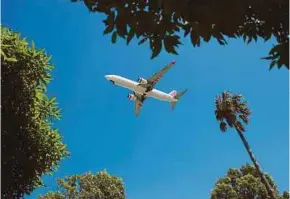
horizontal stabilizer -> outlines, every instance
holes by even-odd
[[[171,96],[178,100],[187,92],[187,89],[185,89],[185,90],[181,92],[173,91],[170,93]],[[173,110],[175,107],[178,101],[174,101],[176,102],[171,102],[171,109]]]

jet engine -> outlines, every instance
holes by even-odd
[[[137,83],[143,84],[147,84],[147,80],[143,79],[144,78],[139,77],[137,81],[139,82]]]
[[[129,100],[134,101],[136,100],[136,96],[132,94],[128,94],[128,96],[127,96]]]

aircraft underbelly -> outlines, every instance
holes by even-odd
[[[123,78],[121,79],[120,79],[117,81],[115,81],[115,84],[131,90],[134,91],[136,86],[137,86],[137,83],[133,81]]]
[[[116,81],[115,80],[115,84],[131,90],[136,92],[137,93],[142,95],[145,93],[146,89],[146,88],[139,85],[139,83],[123,78],[121,78]],[[173,101],[172,97],[168,94],[164,92],[160,91],[156,89],[153,89],[147,93],[147,97],[151,97],[164,101],[169,101],[169,102]]]
[[[155,89],[154,89],[147,94],[148,97],[152,97],[163,101],[172,101],[170,96],[166,93],[159,91]]]
[[[141,94],[141,95],[145,93],[146,90],[147,89],[138,85],[137,84],[134,88],[134,91],[139,94]]]

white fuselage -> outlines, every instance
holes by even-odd
[[[134,91],[139,94],[144,94],[146,90],[146,88],[142,87],[139,83],[123,77],[115,75],[108,75],[104,76],[110,81],[112,81],[114,84],[128,89]],[[156,99],[164,101],[173,102],[174,102],[178,100],[176,99],[170,95],[164,92],[160,91],[156,89],[152,89],[151,91],[147,92],[146,97],[152,97]]]

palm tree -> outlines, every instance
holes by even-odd
[[[272,199],[276,199],[276,195],[272,189],[268,181],[263,173],[261,168],[250,147],[246,139],[243,134],[245,131],[244,124],[248,124],[251,112],[247,105],[246,101],[243,100],[243,96],[239,94],[233,94],[228,91],[224,91],[221,96],[217,96],[215,100],[216,107],[215,114],[216,118],[220,124],[220,130],[225,133],[228,127],[235,128],[243,143],[252,161],[260,176],[263,183],[264,183],[268,193]]]

